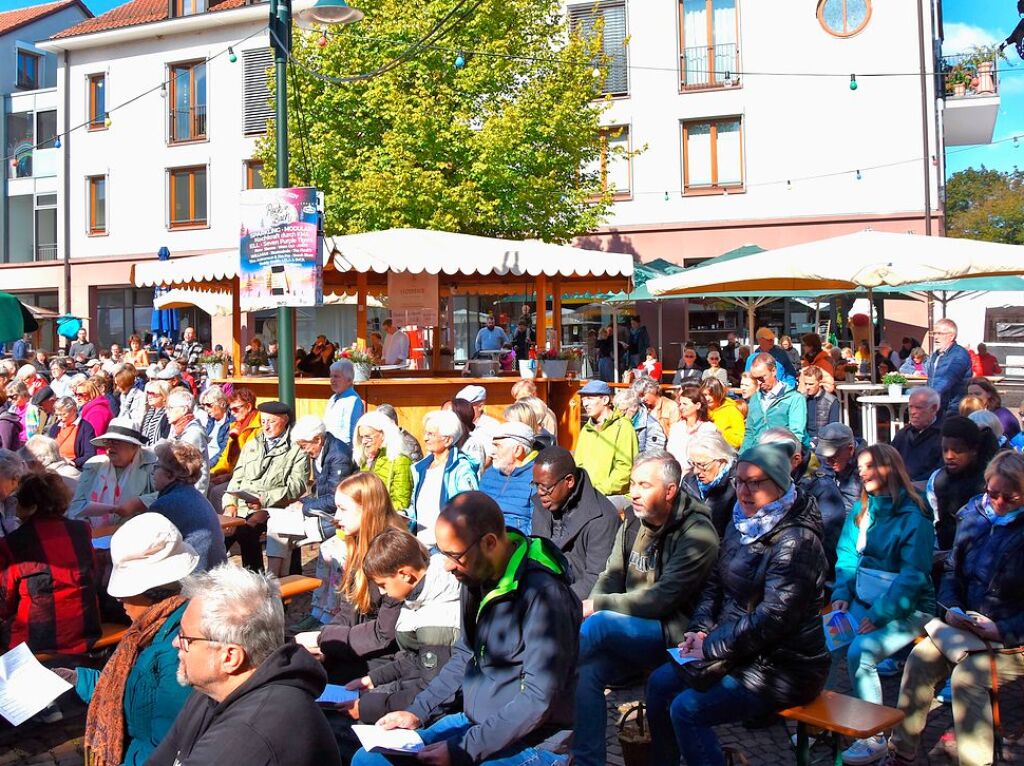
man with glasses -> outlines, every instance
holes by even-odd
[[[673,379],[673,385],[681,385],[686,382],[691,381],[699,384],[702,378],[704,368],[700,366],[697,353],[695,348],[686,347],[683,351],[679,364]]]
[[[956,342],[958,329],[956,323],[949,319],[941,319],[934,324],[931,336],[933,350],[926,360],[925,368],[928,378],[927,385],[940,395],[940,416],[957,414],[960,401],[966,394],[968,382],[972,376],[972,365],[969,352]]]
[[[432,764],[464,763],[549,766],[566,762],[565,745],[571,735],[580,610],[580,602],[570,588],[571,577],[566,559],[550,541],[507,529],[501,509],[490,497],[476,490],[457,495],[442,511],[435,526],[438,551],[446,557],[446,567],[462,585],[460,635],[449,661],[406,711],[390,712],[376,723],[386,729],[416,729],[450,703],[461,690],[465,712],[445,716],[420,733],[426,746],[416,758]],[[390,763],[385,756],[360,750],[352,761],[353,766]]]
[[[279,587],[274,579],[226,563],[205,573],[192,575],[182,581],[182,595],[189,600],[173,643],[178,652],[178,683],[192,686],[198,693],[192,694],[164,739],[148,759],[150,766],[242,764],[287,764],[291,766],[341,766],[340,754],[328,723],[315,701],[326,687],[327,677],[323,667],[300,645],[285,642],[284,613]]]
[[[630,482],[631,505],[615,537],[611,554],[588,599],[583,601],[583,625],[580,633],[579,668],[576,697],[576,721],[573,751],[578,766],[603,766],[606,762],[606,740],[607,710],[604,691],[609,685],[641,680],[645,672],[665,662],[665,649],[681,643],[702,588],[718,557],[719,537],[706,506],[680,491],[682,467],[670,453],[663,451],[641,455],[633,466]]]
[[[550,447],[541,451],[534,462],[532,474],[535,493],[533,499],[532,534],[550,539],[569,560],[575,579],[571,589],[582,599],[588,598],[594,584],[606,565],[620,521],[619,514],[611,502],[595,489],[586,471],[576,466],[572,453],[561,447]]]
[[[740,451],[744,451],[758,444],[761,434],[771,428],[780,426],[788,428],[806,447],[811,443],[806,433],[807,423],[807,403],[806,398],[778,376],[778,367],[775,356],[767,353],[759,353],[750,367],[750,375],[759,389],[749,400],[745,434]]]

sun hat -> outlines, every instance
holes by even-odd
[[[477,385],[467,385],[458,392],[455,398],[462,399],[473,404],[481,403],[487,400],[487,392],[484,387]]]
[[[532,446],[536,436],[533,430],[528,427],[525,423],[511,421],[501,424],[499,429],[495,431],[492,437],[492,441],[496,441],[505,439],[509,439],[519,443],[529,450]]]
[[[111,597],[124,598],[139,595],[151,589],[177,582],[194,571],[199,562],[199,555],[193,547],[184,541],[178,528],[166,517],[158,513],[147,512],[131,518],[116,531],[111,539],[110,552],[113,566],[107,590]]]
[[[105,432],[89,441],[93,446],[102,447],[111,441],[119,441],[131,443],[141,447],[145,445],[146,437],[134,427],[134,422],[127,418],[114,418],[109,423]]]

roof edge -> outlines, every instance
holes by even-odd
[[[86,14],[87,19],[96,17],[81,0],[68,0],[67,2],[55,4],[53,8],[37,16],[32,17],[7,29],[3,34],[9,34],[62,11],[77,6]],[[15,12],[21,10],[27,10],[24,8],[12,9],[7,12]]]

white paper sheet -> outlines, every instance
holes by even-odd
[[[339,704],[345,702],[357,700],[360,694],[356,691],[347,690],[343,685],[327,684],[325,690],[315,702],[325,704]]]
[[[71,685],[52,672],[41,665],[24,642],[0,657],[0,714],[16,727],[39,712],[65,692],[71,689]]]
[[[401,729],[386,729],[373,725],[354,725],[352,729],[359,739],[362,746],[368,752],[375,752],[387,754],[412,754],[420,751],[425,746],[417,731]]]
[[[287,508],[270,508],[270,518],[268,524],[268,532],[282,536],[304,538],[306,534],[303,514],[301,509]]]

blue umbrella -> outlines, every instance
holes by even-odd
[[[150,329],[154,337],[154,343],[160,336],[165,336],[175,341],[179,327],[179,318],[176,310],[170,309],[153,309],[151,317]],[[160,261],[170,261],[170,252],[167,247],[161,247],[157,254]],[[154,301],[169,289],[158,285],[155,289]]]

